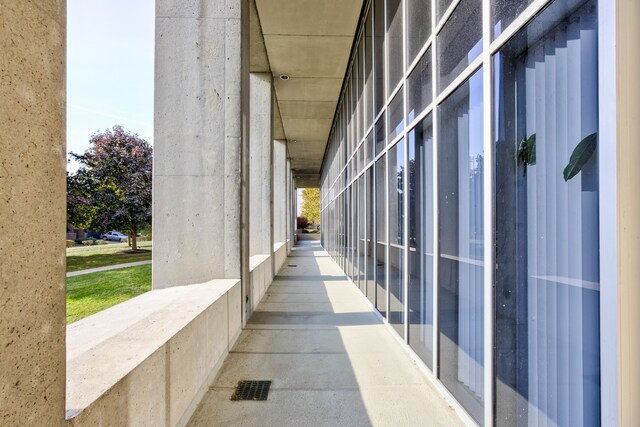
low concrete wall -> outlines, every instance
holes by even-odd
[[[274,276],[272,270],[271,256],[267,255],[255,255],[250,258],[251,297],[252,299],[251,304],[252,310],[255,310],[272,282]]]
[[[66,416],[68,426],[136,425],[145,426],[178,426],[185,425],[241,332],[241,289],[239,280],[215,280],[203,284],[184,286],[152,291],[75,323],[67,327],[67,377]]]
[[[287,246],[286,242],[279,242],[274,245],[275,268],[276,274],[280,270],[286,261],[288,254]]]

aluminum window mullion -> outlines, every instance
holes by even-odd
[[[390,235],[389,230],[389,188],[388,184],[389,180],[389,161],[388,154],[384,159],[384,165],[385,174],[384,178],[385,198],[385,205],[383,209],[385,216],[385,274],[386,301],[385,312],[385,323],[389,324],[389,308],[390,302],[389,279],[390,275],[389,260],[390,251],[389,250]],[[389,0],[384,0],[384,36],[385,40],[383,53],[384,57],[383,66],[385,70],[385,77],[383,87],[383,92],[386,97],[385,105],[388,106],[391,98],[387,96],[389,84],[389,68],[388,64],[389,58],[389,42],[388,19],[388,4]],[[389,115],[385,115],[385,153],[388,153],[388,145]]]
[[[409,271],[408,265],[409,261],[408,230],[408,205],[409,201],[408,194],[409,170],[407,131],[407,98],[406,71],[408,59],[408,45],[407,41],[408,31],[408,6],[406,0],[403,3],[403,34],[402,38],[403,48],[403,70],[405,70],[401,79],[403,90],[403,120],[404,124],[403,128],[402,136],[404,140],[404,146],[403,197],[403,243],[404,249],[403,266],[404,272],[403,276],[404,312],[404,340],[407,345],[409,342],[409,299],[408,295]]]
[[[483,294],[484,304],[484,347],[483,351],[484,357],[484,426],[494,426],[494,380],[493,376],[494,368],[493,342],[494,332],[493,327],[494,321],[493,299],[494,261],[494,208],[493,177],[494,151],[492,141],[492,115],[493,109],[492,98],[493,94],[492,89],[493,85],[491,56],[489,48],[491,39],[491,0],[482,0],[483,51],[481,55],[483,66],[483,140],[484,162],[483,166],[484,202],[483,210],[484,214],[484,247],[484,290]]]
[[[439,219],[438,170],[438,110],[436,102],[437,94],[437,83],[438,79],[437,70],[437,45],[438,43],[436,29],[437,20],[436,13],[436,0],[432,0],[431,4],[432,8],[431,14],[433,39],[431,52],[432,58],[431,64],[432,70],[432,103],[434,106],[432,114],[432,159],[433,193],[432,203],[433,217],[433,245],[432,249],[433,253],[433,275],[432,279],[433,287],[433,327],[432,346],[433,350],[432,357],[432,371],[435,378],[439,379],[439,368],[438,364],[439,358],[439,326],[438,281],[439,265],[438,261],[439,257],[439,233],[438,231]]]

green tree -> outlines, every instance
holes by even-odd
[[[316,224],[320,223],[320,188],[307,188],[302,190],[302,215],[308,219],[308,221]]]
[[[67,182],[68,190],[67,208],[69,222],[104,231],[111,229],[125,230],[130,234],[133,252],[137,250],[136,233],[151,221],[152,182],[152,147],[148,142],[116,125],[113,129],[92,135],[90,148],[82,155],[71,153],[69,154],[82,165],[77,172],[68,176]]]

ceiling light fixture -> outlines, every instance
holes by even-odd
[[[281,75],[280,74],[280,79],[284,81],[285,81],[289,80],[289,76],[285,74]]]

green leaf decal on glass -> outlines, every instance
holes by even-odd
[[[597,145],[597,132],[586,137],[576,146],[571,155],[569,163],[565,168],[563,172],[564,180],[568,181],[579,173],[595,152]]]
[[[526,177],[526,171],[527,165],[536,165],[536,134],[532,134],[529,138],[523,138],[518,147],[517,155],[517,159],[521,161],[524,165],[524,174]]]

